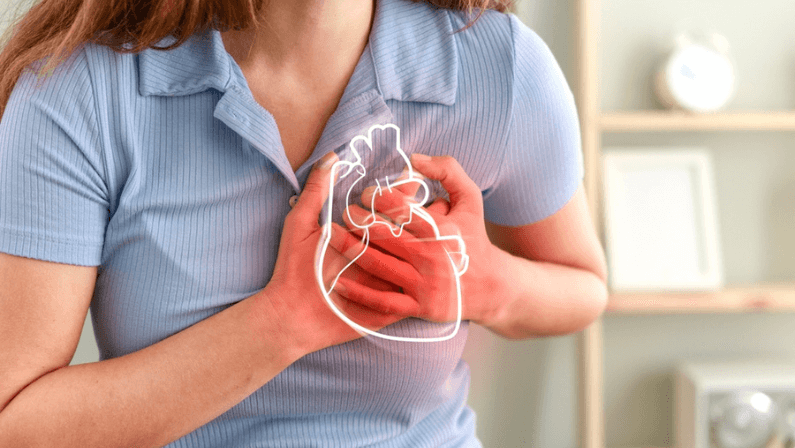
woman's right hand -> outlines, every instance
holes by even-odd
[[[279,251],[271,280],[266,287],[255,296],[263,312],[272,314],[266,321],[275,322],[281,327],[280,333],[289,339],[288,345],[297,350],[299,356],[358,338],[361,334],[342,321],[329,307],[323,296],[314,274],[315,256],[323,232],[318,219],[329,193],[329,179],[333,165],[338,159],[332,151],[314,165],[298,201],[286,217],[280,241]],[[332,291],[331,297],[340,310],[357,323],[376,331],[407,316],[380,312],[348,300]],[[398,288],[357,269],[348,269],[343,276],[382,291],[386,294]],[[329,263],[346,264],[351,260],[335,251]]]

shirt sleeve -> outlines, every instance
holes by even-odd
[[[89,69],[84,51],[76,51],[50,74],[37,75],[31,68],[44,64],[40,60],[25,69],[14,87],[0,122],[0,252],[31,258],[76,265],[97,266],[100,262],[108,211],[107,188],[104,179],[104,165]]]
[[[555,213],[569,201],[583,180],[584,171],[579,123],[573,95],[560,68],[550,50],[540,37],[511,14],[510,20],[514,45],[514,58],[512,96],[512,112],[506,149],[497,180],[492,188],[484,196],[485,217],[487,221],[503,226],[521,226],[539,221]]]

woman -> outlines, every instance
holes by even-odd
[[[466,406],[468,367],[460,358],[470,320],[512,340],[580,331],[601,313],[606,300],[604,259],[584,199],[576,113],[570,91],[546,45],[514,17],[488,10],[471,24],[466,8],[490,6],[488,1],[428,2],[397,0],[159,1],[144,9],[129,2],[43,0],[25,16],[0,57],[0,302],[0,446],[264,446],[478,446],[473,412]],[[464,321],[456,337],[439,343],[378,342],[360,336],[330,311],[310,274],[320,234],[318,217],[327,195],[331,164],[343,155],[346,143],[372,124],[394,123],[403,128],[405,152],[432,156],[411,158],[416,171],[440,182],[449,196],[428,207],[441,224],[456,227],[466,243],[471,265],[462,279]],[[337,300],[359,323],[397,333],[417,334],[433,322],[455,319],[418,295],[412,308],[402,301],[411,292],[385,277],[386,271],[355,270]],[[89,303],[101,356],[98,363],[69,366]],[[375,175],[389,174],[394,161],[374,150],[366,163]],[[406,262],[384,250],[388,265]],[[349,288],[371,292],[383,302],[357,294]]]

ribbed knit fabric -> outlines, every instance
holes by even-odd
[[[273,116],[255,101],[241,70],[226,51],[217,30],[198,34],[177,49],[123,55],[93,44],[84,46],[50,76],[40,79],[28,71],[19,79],[0,123],[0,251],[43,260],[100,267],[91,312],[102,360],[128,354],[160,341],[262,289],[271,277],[289,198],[301,190],[312,164],[331,150],[346,158],[347,142],[374,124],[394,123],[401,127],[403,151],[455,156],[483,191],[487,220],[504,225],[521,225],[538,221],[560,209],[573,195],[583,176],[577,116],[571,92],[547,45],[513,16],[489,11],[469,30],[452,35],[467,22],[463,14],[403,0],[378,0],[371,37],[340,102],[311,157],[296,173],[290,169]],[[441,343],[411,343],[361,339],[306,355],[219,418],[168,446],[172,447],[476,447],[475,416],[466,403],[469,384],[469,368],[460,358],[468,334],[466,321],[455,338]],[[393,154],[378,150],[363,154],[371,176],[399,173],[400,164]],[[386,329],[394,334],[418,335],[429,327],[423,320],[405,319]]]

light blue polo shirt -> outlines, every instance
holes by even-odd
[[[289,198],[300,191],[313,163],[331,150],[347,158],[347,143],[374,124],[396,123],[401,129],[404,152],[454,156],[482,189],[487,220],[504,225],[522,225],[538,221],[558,211],[573,195],[583,175],[577,114],[571,92],[553,56],[541,39],[513,16],[489,11],[468,31],[452,34],[467,23],[464,14],[402,0],[378,0],[371,37],[339,104],[308,161],[293,173],[286,157],[275,121],[254,99],[239,67],[226,51],[217,30],[197,34],[175,50],[120,54],[93,44],[85,45],[51,76],[38,80],[30,71],[22,74],[0,123],[0,252],[71,264],[100,266],[91,313],[102,360],[117,357],[147,347],[257,292],[267,284],[272,273]],[[306,355],[222,416],[168,446],[180,447],[476,447],[475,416],[467,404],[469,368],[460,358],[468,334],[466,321],[455,339],[437,343],[414,343],[361,339]],[[400,162],[394,153],[376,148],[362,156],[372,176],[400,173]],[[408,318],[385,329],[390,333],[417,336],[428,323]]]

